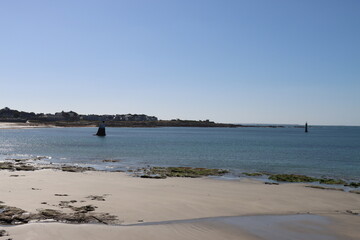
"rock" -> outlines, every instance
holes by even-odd
[[[279,183],[271,182],[264,182],[264,184],[271,185],[279,185]]]
[[[144,178],[159,179],[164,179],[167,177],[163,175],[142,175],[139,177]]]
[[[70,196],[67,194],[53,194],[56,196]]]
[[[50,218],[55,220],[59,217],[58,216],[62,215],[62,213],[60,211],[52,209],[41,209],[40,211],[39,209],[39,214],[45,218],[45,219],[49,219]]]
[[[86,167],[72,166],[65,166],[61,167],[62,172],[63,171],[70,172],[78,172],[91,171],[95,171],[95,169],[90,167]]]
[[[346,212],[354,215],[359,215],[360,214],[360,210],[346,210]]]
[[[348,184],[345,184],[345,186],[353,187],[356,188],[360,187],[360,182],[355,183],[357,182],[352,182]]]
[[[12,163],[8,162],[0,162],[0,170],[13,170],[14,166]]]
[[[97,208],[91,205],[84,205],[86,206],[77,207],[73,207],[72,209],[77,212],[80,213],[86,213],[91,211],[95,211],[95,208]]]
[[[254,173],[243,172],[242,174],[246,175],[247,176],[261,176],[264,174],[256,172]]]
[[[25,214],[24,215],[25,211],[19,208],[7,206],[3,206],[3,204],[0,208],[2,210],[0,213],[0,224],[18,224],[27,223],[29,220],[29,215]]]
[[[269,177],[269,179],[276,181],[289,182],[314,182],[319,181],[319,179],[311,177],[305,176],[305,175],[287,174],[274,174]]]
[[[335,188],[327,187],[312,185],[308,185],[310,186],[304,186],[306,187],[318,189],[327,190],[328,190],[343,191],[344,191],[344,190],[340,188]]]
[[[337,179],[333,179],[323,178],[325,179],[321,179],[320,178],[319,183],[324,184],[338,185],[342,185],[346,184],[346,182],[342,180]]]
[[[351,193],[360,194],[360,190],[350,190],[352,191],[348,191]]]
[[[91,195],[85,198],[90,198],[92,200],[101,201],[105,201],[105,200],[104,196]]]
[[[119,162],[119,160],[102,160],[102,162]]]
[[[220,176],[225,174],[229,172],[229,171],[221,169],[212,169],[202,168],[180,167],[153,167],[151,168],[146,168],[141,170],[144,174],[140,175],[140,177],[145,178],[154,178],[159,179],[169,177],[187,177],[194,178],[206,176]]]
[[[22,164],[18,164],[20,165],[15,165],[15,170],[18,171],[33,171],[37,169],[34,167],[34,166]]]
[[[9,235],[5,230],[0,230],[0,237],[6,236],[10,236]]]

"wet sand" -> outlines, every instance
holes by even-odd
[[[20,208],[30,213],[35,213],[42,209],[52,209],[67,213],[73,213],[74,209],[88,204],[96,207],[94,213],[108,213],[117,217],[112,226],[100,224],[31,223],[19,226],[1,227],[6,230],[14,240],[29,239],[104,239],[280,239],[278,234],[291,237],[282,239],[300,239],[308,234],[307,239],[356,239],[360,234],[360,216],[349,214],[360,210],[360,195],[352,193],[308,188],[303,184],[291,184],[267,185],[261,182],[248,179],[228,181],[205,178],[194,179],[186,178],[146,179],[132,177],[124,173],[114,172],[99,172],[93,171],[80,173],[64,172],[57,170],[40,170],[38,171],[0,171],[0,200],[5,205]],[[73,209],[63,205],[63,201],[72,202]],[[291,220],[289,215],[296,215]],[[288,215],[286,220],[283,215]]]

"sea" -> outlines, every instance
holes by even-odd
[[[283,128],[249,127],[231,128],[164,127],[160,128],[107,128],[107,137],[98,137],[93,135],[98,129],[89,127],[75,128],[45,128],[23,129],[0,129],[0,160],[34,158],[39,156],[44,157],[41,161],[54,164],[69,164],[83,166],[89,166],[108,171],[128,170],[151,166],[172,166],[218,168],[229,169],[232,177],[239,177],[244,172],[257,172],[297,174],[303,174],[308,176],[338,178],[351,181],[360,181],[360,127],[340,126],[311,126],[308,133],[304,133],[304,129],[293,126],[287,126]],[[103,160],[115,160],[110,162]]]

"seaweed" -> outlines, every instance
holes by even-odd
[[[262,176],[265,174],[257,172],[253,173],[243,172],[242,174],[246,175],[247,176]]]
[[[336,179],[322,178],[324,179],[320,179],[319,182],[319,183],[324,184],[338,185],[342,185],[346,184],[346,182],[340,179]]]
[[[206,176],[220,176],[225,174],[229,172],[228,170],[220,169],[197,168],[186,167],[151,167],[153,168],[146,169],[144,170],[144,174],[139,177],[146,178],[155,178],[160,179],[168,177],[185,177],[196,178]]]
[[[274,174],[269,177],[269,179],[276,181],[287,182],[314,182],[319,181],[319,179],[303,175],[289,174]]]

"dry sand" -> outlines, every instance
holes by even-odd
[[[109,213],[118,217],[120,226],[93,225],[89,224],[80,225],[53,223],[33,223],[19,226],[3,227],[14,240],[31,239],[75,239],[79,240],[102,239],[255,239],[272,239],[257,236],[240,226],[226,224],[220,221],[174,222],[170,224],[159,224],[141,225],[141,221],[145,223],[227,216],[262,215],[275,214],[279,215],[300,214],[314,214],[326,216],[330,222],[325,227],[332,236],[340,236],[340,239],[356,239],[360,234],[360,216],[349,215],[348,210],[360,210],[360,194],[308,188],[301,184],[266,185],[261,182],[247,179],[235,181],[227,181],[204,178],[195,179],[185,178],[150,179],[134,178],[123,173],[113,172],[94,172],[74,173],[51,170],[41,170],[30,172],[18,172],[0,171],[0,201],[7,205],[17,207],[35,213],[39,209],[49,208],[69,212],[73,211],[67,208],[61,209],[59,205],[60,201],[76,200],[75,207],[91,204],[98,207],[94,212]],[[103,196],[106,201],[90,200],[89,195]],[[300,228],[295,224],[292,228],[297,232],[303,232],[305,227]],[[55,194],[66,194],[69,196],[55,196]],[[19,175],[17,178],[10,175]]]

